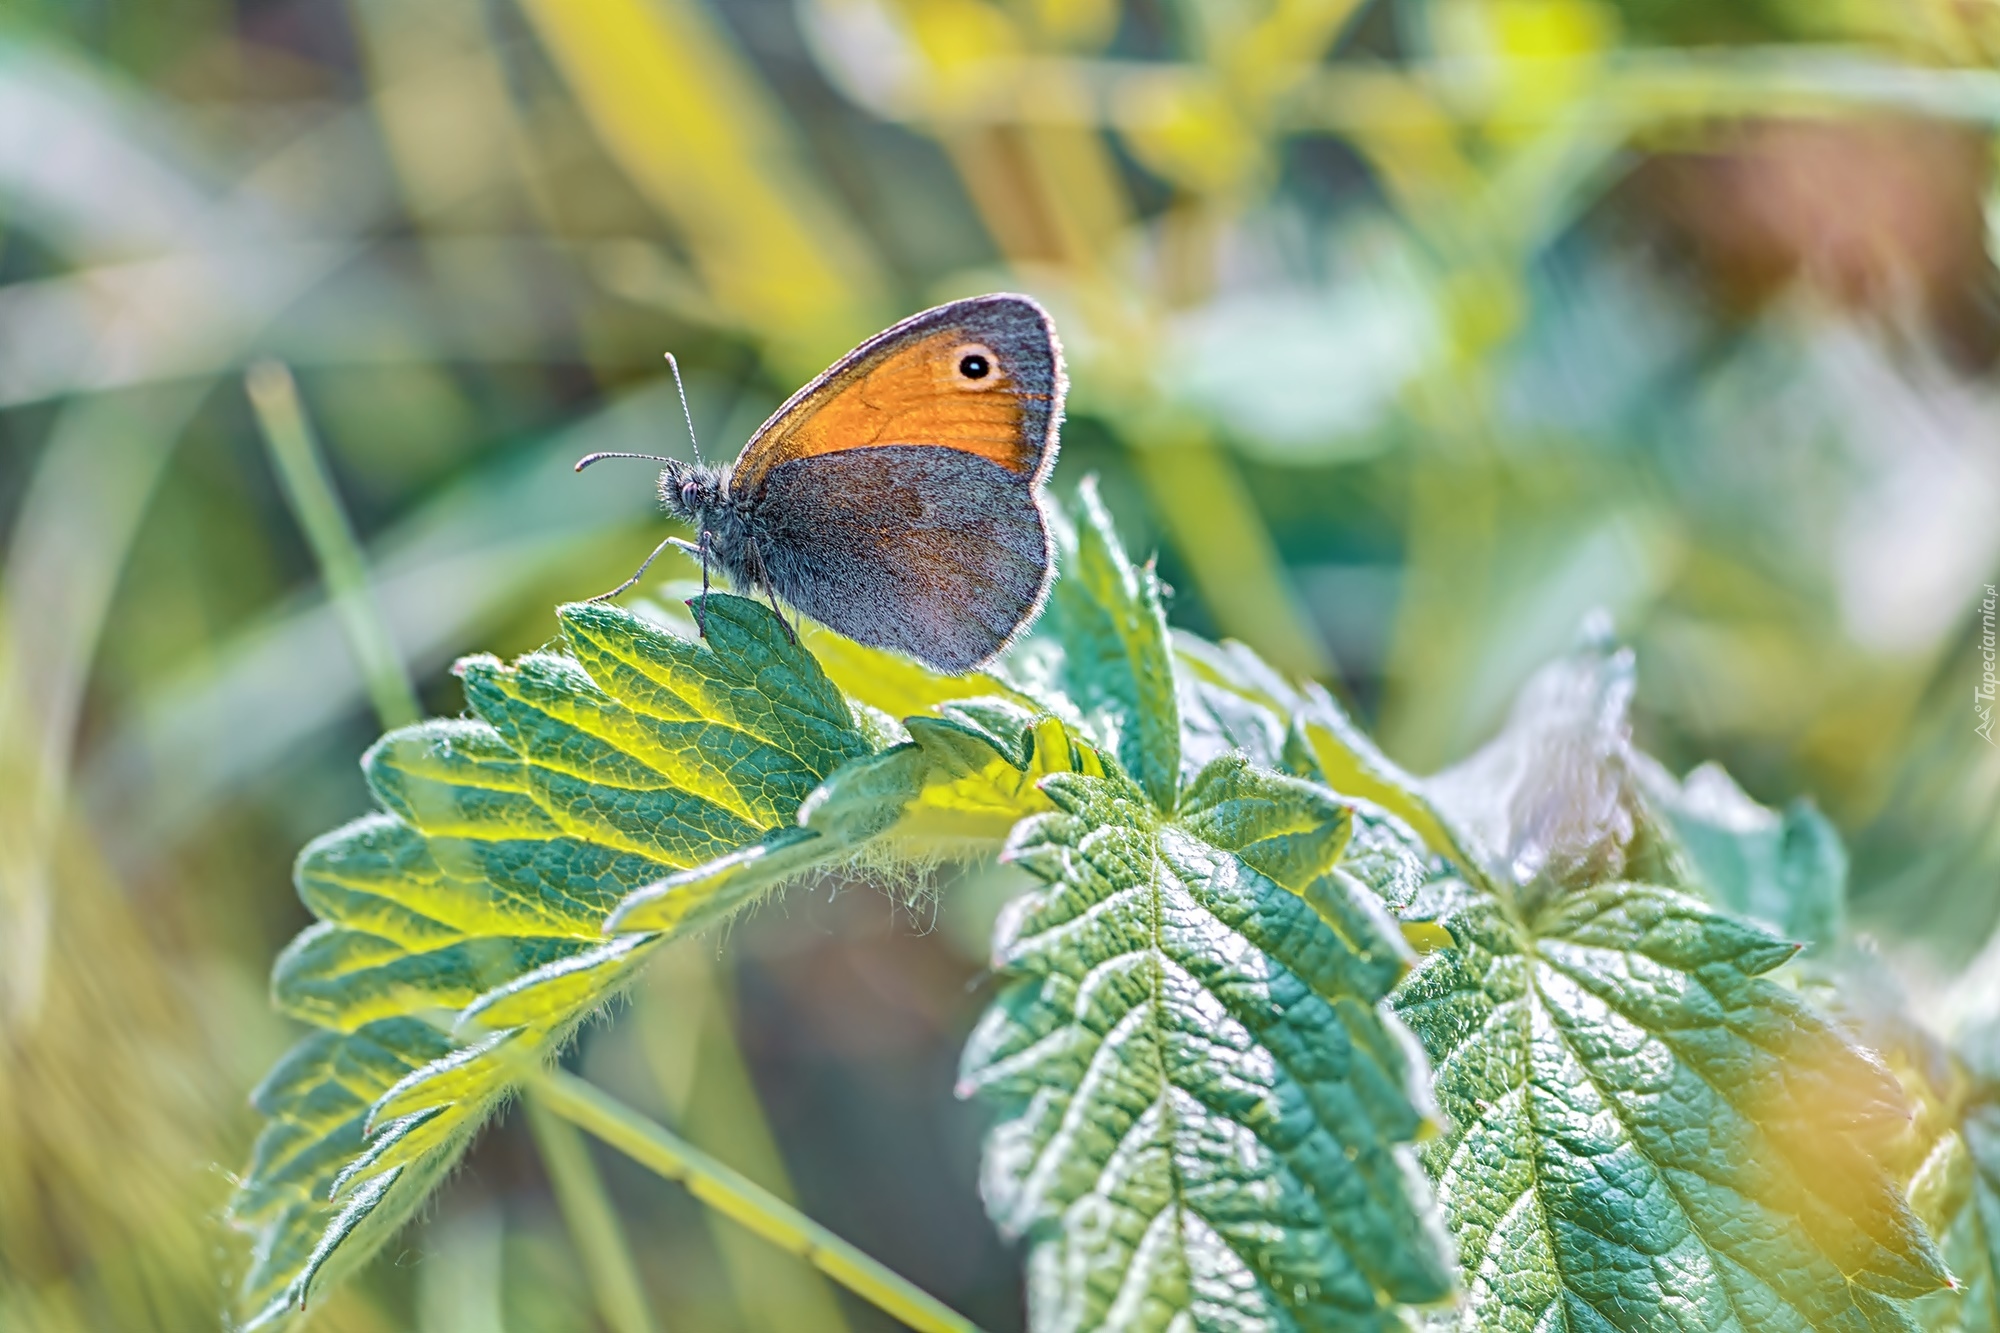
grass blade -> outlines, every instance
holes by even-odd
[[[290,371],[278,361],[263,361],[246,374],[246,389],[288,502],[311,547],[378,716],[386,728],[411,725],[422,717],[415,691],[371,591],[365,560],[306,418]]]
[[[575,1126],[552,1111],[539,1091],[531,1091],[526,1103],[530,1127],[551,1180],[562,1213],[588,1278],[600,1314],[612,1333],[655,1333],[656,1325],[651,1316],[628,1241],[582,1137]]]
[[[698,1200],[809,1263],[843,1286],[921,1333],[978,1333],[973,1323],[738,1173],[578,1077],[553,1070],[535,1083],[536,1095],[548,1109],[667,1178],[681,1181]]]

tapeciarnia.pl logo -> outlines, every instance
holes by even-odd
[[[1979,684],[1975,688],[1975,712],[1979,722],[1974,731],[1991,745],[1995,743],[1993,732],[1996,689],[1996,604],[2000,604],[2000,595],[1992,583],[1984,586],[1985,597],[1981,603],[1982,632],[1979,641],[1983,669]]]

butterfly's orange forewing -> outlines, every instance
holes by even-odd
[[[1030,395],[1001,358],[962,329],[947,328],[900,346],[877,347],[837,365],[782,408],[747,445],[735,469],[734,487],[751,494],[771,468],[793,459],[892,444],[941,447],[978,455],[1025,476],[1036,472],[1044,442],[1023,429],[1023,400]],[[965,355],[983,355],[993,362],[989,374],[971,381],[959,369]]]

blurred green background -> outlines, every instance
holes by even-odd
[[[1639,739],[1677,770],[1718,758],[1761,800],[1814,797],[1850,839],[1854,917],[1942,1016],[2000,959],[1978,956],[2000,913],[2000,753],[1973,732],[1982,585],[2000,580],[2000,288],[1993,265],[1996,0],[311,0],[5,0],[0,29],[0,1329],[213,1329],[236,1254],[219,1212],[255,1128],[244,1094],[293,1037],[263,998],[270,958],[307,919],[287,884],[296,848],[369,804],[355,762],[396,691],[369,687],[244,391],[245,368],[268,357],[290,365],[395,651],[428,710],[456,713],[455,654],[532,649],[554,633],[551,605],[616,584],[663,532],[641,464],[568,472],[587,449],[686,450],[662,352],[678,354],[709,455],[731,455],[777,400],[862,336],[933,301],[995,288],[1031,291],[1057,314],[1075,385],[1056,489],[1096,470],[1135,551],[1157,550],[1179,625],[1240,640],[1347,697],[1396,760],[1430,772],[1490,735],[1515,687],[1601,605],[1639,651]],[[572,1062],[993,1330],[1020,1324],[1016,1261],[992,1236],[975,1194],[979,1111],[951,1100],[957,1048],[984,1001],[984,932],[1014,881],[974,868],[910,905],[861,884],[818,885],[662,960],[624,1013],[588,1033]],[[319,1313],[325,1329],[487,1333],[596,1327],[589,1284],[520,1116],[490,1131],[424,1221]],[[879,1329],[886,1320],[614,1156],[600,1157],[662,1330]]]

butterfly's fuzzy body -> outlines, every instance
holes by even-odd
[[[732,586],[751,593],[760,589],[758,581],[750,577],[747,555],[749,519],[728,498],[731,468],[671,461],[659,474],[659,497],[666,513],[691,525],[701,536],[706,558],[725,575]]]
[[[867,342],[787,401],[755,435],[731,468],[671,461],[659,476],[662,507],[697,530],[701,559],[739,591],[769,596],[858,641],[903,652],[941,671],[961,673],[989,661],[1035,620],[1053,578],[1053,550],[1039,489],[1055,459],[1065,385],[1059,349],[1045,311],[1023,296],[991,296],[953,303],[911,318]]]

